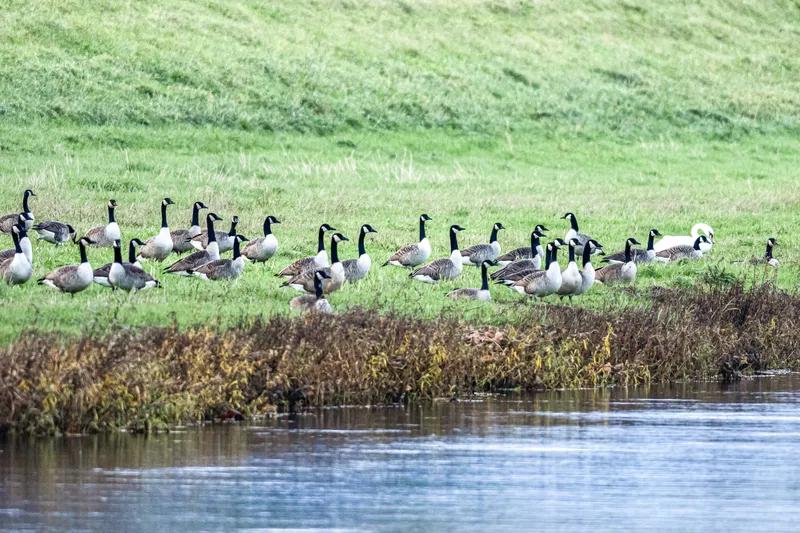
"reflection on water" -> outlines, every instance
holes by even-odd
[[[411,407],[328,409],[291,419],[284,418],[259,426],[231,426],[185,430],[153,437],[114,435],[33,440],[0,440],[0,528],[109,529],[112,523],[119,530],[282,528],[365,530],[474,530],[484,525],[496,530],[658,530],[797,531],[800,515],[800,376],[787,375],[751,380],[732,387],[709,384],[692,384],[667,389],[555,392],[528,397],[489,397],[476,401]]]

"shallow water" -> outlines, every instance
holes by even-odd
[[[258,426],[230,426],[184,430],[154,437],[120,435],[31,440],[0,440],[0,529],[222,530],[272,528],[363,530],[520,530],[799,531],[800,516],[800,375],[756,378],[727,388],[717,384],[694,384],[662,389],[555,392],[526,397],[487,397],[481,401],[437,403],[422,407],[329,409],[293,418],[283,418]]]

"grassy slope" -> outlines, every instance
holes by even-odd
[[[246,235],[257,236],[263,214],[274,213],[286,223],[277,229],[282,253],[265,268],[258,265],[232,287],[164,277],[165,290],[129,297],[96,288],[71,300],[38,287],[0,288],[0,299],[20,298],[25,305],[0,325],[0,339],[6,341],[25,325],[76,332],[90,322],[102,330],[109,316],[133,325],[175,319],[184,325],[208,318],[230,323],[244,316],[284,312],[292,291],[280,288],[270,272],[313,249],[315,225],[327,220],[355,238],[359,223],[370,222],[381,231],[370,247],[376,260],[413,238],[417,213],[429,211],[437,255],[446,254],[446,223],[465,224],[468,244],[484,240],[494,219],[510,227],[502,242],[515,246],[525,244],[530,227],[539,221],[562,233],[558,218],[567,209],[576,211],[587,229],[611,248],[631,233],[640,237],[653,224],[668,233],[683,233],[694,221],[709,221],[718,232],[719,246],[707,264],[647,270],[642,283],[690,285],[713,262],[737,273],[730,260],[761,251],[763,237],[776,234],[784,245],[779,283],[789,289],[797,285],[795,218],[800,195],[796,188],[800,60],[794,52],[800,8],[790,2],[735,4],[711,0],[693,8],[639,1],[634,8],[618,2],[475,2],[452,7],[447,2],[309,3],[290,7],[265,7],[261,2],[191,3],[155,2],[86,6],[76,1],[36,8],[12,1],[0,15],[0,115],[0,195],[3,212],[17,208],[19,191],[30,185],[40,194],[32,206],[38,218],[61,218],[83,228],[102,222],[105,200],[112,195],[121,203],[119,217],[128,236],[147,236],[158,229],[158,196],[169,195],[181,205],[173,212],[175,224],[186,224],[190,202],[202,198],[224,216],[240,214]],[[376,305],[435,316],[445,309],[479,321],[517,321],[527,313],[509,293],[496,291],[497,306],[454,305],[441,298],[446,289],[407,283],[401,271],[377,269],[369,279],[332,297],[335,306]],[[76,250],[37,246],[37,276],[74,259]],[[585,300],[591,306],[644,301],[601,288]],[[477,285],[477,272],[470,272],[462,284]],[[98,265],[109,256],[99,251],[91,256]]]

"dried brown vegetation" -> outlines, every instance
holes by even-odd
[[[181,424],[230,417],[247,418],[309,406],[395,402],[413,398],[447,397],[508,388],[535,389],[718,378],[735,379],[745,371],[772,368],[800,368],[800,297],[763,286],[749,290],[738,285],[704,291],[662,290],[651,294],[646,307],[599,312],[573,307],[533,305],[528,324],[503,328],[475,326],[448,319],[429,321],[356,310],[342,315],[278,318],[222,331],[212,328],[127,330],[104,337],[89,336],[62,345],[55,336],[27,335],[0,353],[0,429],[28,433],[88,432],[123,428],[141,432]]]

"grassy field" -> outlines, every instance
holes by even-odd
[[[273,273],[295,258],[314,252],[317,225],[329,222],[355,240],[360,223],[370,222],[379,232],[366,246],[378,265],[398,246],[415,239],[417,215],[428,212],[435,256],[447,255],[447,225],[462,223],[464,244],[484,242],[495,220],[509,227],[500,240],[506,249],[526,244],[531,226],[541,222],[563,237],[562,213],[574,210],[585,229],[614,252],[630,234],[642,240],[650,226],[671,234],[685,234],[695,221],[713,225],[718,241],[713,254],[701,263],[643,269],[638,285],[688,286],[720,278],[718,269],[760,280],[764,272],[732,263],[760,253],[768,235],[780,240],[778,286],[794,291],[799,283],[797,222],[800,115],[800,59],[796,53],[800,7],[791,2],[704,2],[692,7],[654,2],[485,2],[307,2],[277,8],[258,2],[59,3],[52,5],[5,2],[0,13],[0,212],[16,211],[26,186],[38,192],[31,206],[38,220],[57,218],[84,230],[105,220],[105,201],[115,197],[125,237],[148,237],[158,230],[160,197],[169,196],[179,204],[170,213],[172,227],[188,226],[191,202],[202,199],[226,219],[238,213],[244,235],[258,237],[264,215],[274,214],[284,223],[275,229],[282,249],[267,265],[250,265],[238,282],[217,284],[163,276],[158,265],[148,265],[165,287],[131,297],[94,287],[72,299],[35,285],[0,287],[0,300],[8,305],[0,340],[7,344],[24,329],[105,332],[114,324],[228,324],[287,312],[293,289],[281,289]],[[453,287],[479,285],[475,269],[456,282],[437,287],[410,282],[402,270],[375,267],[369,278],[330,297],[336,309],[364,306],[428,317],[446,314],[494,324],[525,321],[531,312],[507,288],[496,288],[492,305],[451,303],[442,296]],[[35,244],[35,277],[77,259],[76,247]],[[599,287],[579,302],[597,309],[649,304],[646,297]],[[90,258],[97,266],[110,260],[109,251],[94,251]],[[354,241],[342,249],[345,257],[355,256]]]

